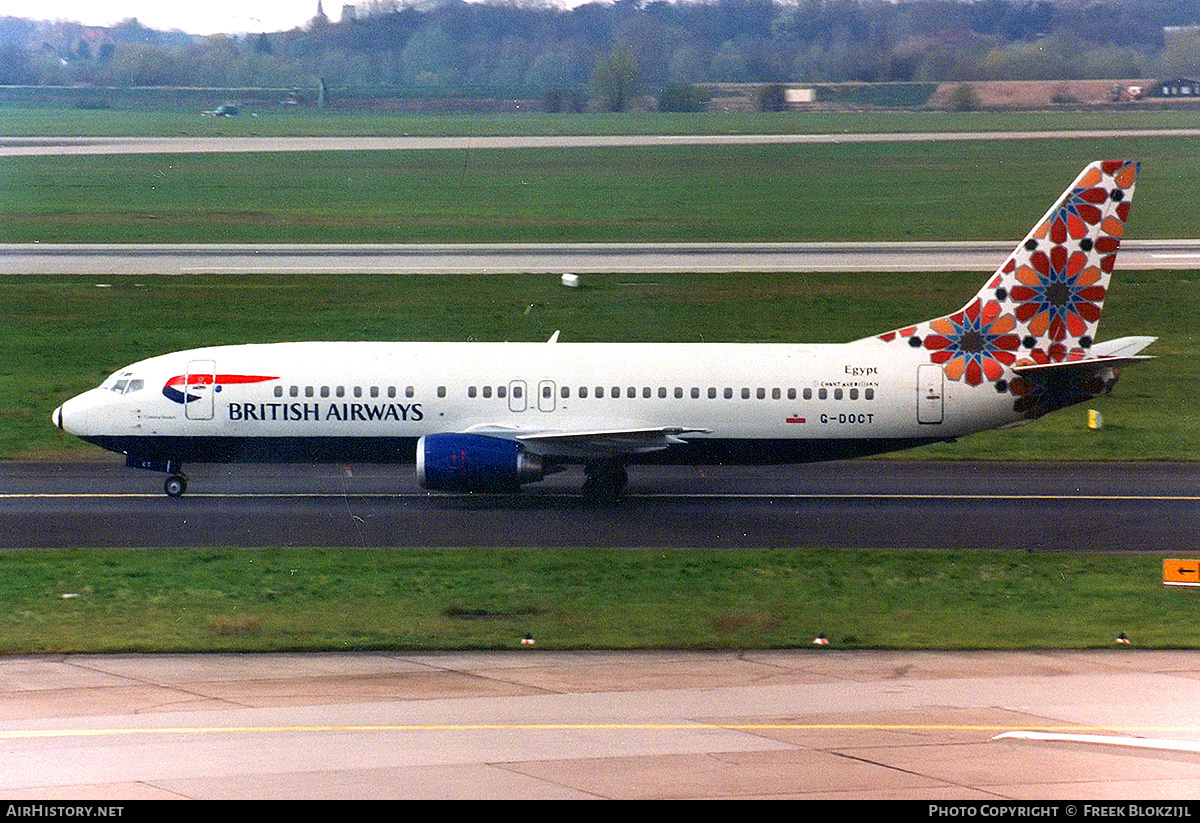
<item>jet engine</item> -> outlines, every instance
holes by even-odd
[[[446,433],[423,436],[418,440],[416,448],[416,477],[421,486],[427,489],[459,492],[482,491],[517,491],[522,484],[541,480],[546,472],[541,457],[528,452],[516,441],[475,434]]]

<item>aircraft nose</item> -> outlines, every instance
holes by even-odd
[[[65,401],[52,412],[51,419],[56,428],[69,434],[80,436],[88,434],[91,427],[91,421],[98,403],[104,399],[104,393],[93,390]]]

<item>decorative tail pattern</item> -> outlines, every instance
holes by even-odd
[[[1019,397],[1038,389],[1028,379],[1004,379],[1008,367],[1082,360],[1093,344],[1133,194],[1139,164],[1127,161],[1099,161],[1089,164],[968,305],[953,314],[877,336],[884,343],[925,349],[932,363],[942,364],[947,378],[973,387],[992,382],[998,392],[1010,392]]]

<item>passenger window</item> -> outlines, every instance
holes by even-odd
[[[410,385],[411,386],[406,386],[405,391],[405,398],[413,398],[415,393],[414,387]]]
[[[323,385],[320,389],[320,395],[323,399],[329,397],[330,393],[329,387]]]
[[[507,395],[507,386],[502,385],[497,388],[497,398],[505,398]]]
[[[742,388],[741,395],[742,399],[750,399],[750,390],[747,388]]]
[[[781,399],[781,390],[778,388],[772,388],[772,399],[777,400]]]
[[[305,397],[310,398],[314,396],[314,388],[311,386],[305,386]]]
[[[563,386],[560,390],[560,394],[561,398],[565,399],[569,399],[570,395],[570,391],[569,387]]]
[[[588,396],[588,388],[585,386],[580,386],[578,396],[582,399],[586,399]]]
[[[856,388],[851,388],[849,392],[849,399],[853,400],[857,400],[859,395],[859,390]]]
[[[519,399],[523,397],[523,390],[521,386],[514,386],[512,391],[513,397]]]
[[[356,398],[362,398],[362,388],[358,386],[353,388],[353,396]]]
[[[396,388],[393,386],[389,386],[387,389],[387,398],[396,398]]]
[[[715,399],[717,396],[717,391],[715,387],[710,387],[707,393],[709,399]]]
[[[437,391],[437,396],[440,398],[444,398],[446,395],[446,386],[438,386]]]
[[[482,389],[482,396],[485,398],[490,398],[492,395],[492,386],[483,386]]]
[[[598,385],[595,390],[595,397],[598,399],[604,399],[604,387]]]
[[[765,399],[766,393],[764,388],[758,388],[756,391],[756,398],[761,400]]]
[[[834,399],[839,400],[843,399],[843,390],[840,388],[836,388],[834,391]]]
[[[818,394],[818,399],[822,400],[826,400],[828,396],[827,388],[820,388]]]
[[[282,385],[276,385],[274,388],[274,397],[282,397],[284,392]]]
[[[725,399],[731,399],[733,396],[733,392],[732,388],[727,387],[724,391],[724,395]]]
[[[299,397],[299,386],[291,386],[289,389],[289,395],[292,397]]]
[[[682,387],[676,387],[674,391],[674,396],[677,400],[683,398],[684,394]]]
[[[691,392],[691,399],[699,399],[700,395],[700,391],[698,387],[692,387]]]
[[[377,398],[379,395],[379,388],[376,386],[372,386],[369,391],[370,397],[373,398]]]
[[[805,388],[803,391],[803,400],[812,400],[812,392],[811,388]]]
[[[864,393],[864,398],[867,400],[874,400],[874,388],[867,388]]]
[[[467,391],[468,397],[471,398],[475,398],[477,394],[477,387],[473,386],[469,386]]]
[[[342,386],[337,386],[335,392],[335,396],[342,399],[345,395],[345,388]]]

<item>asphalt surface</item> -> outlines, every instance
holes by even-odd
[[[488,274],[510,273],[647,274],[670,272],[959,271],[994,271],[1012,251],[1015,241],[791,243],[506,244],[349,244],[307,245],[285,244],[0,244],[0,274],[73,274],[110,277],[193,274]],[[1120,269],[1194,269],[1200,267],[1200,239],[1124,240],[1120,257]]]
[[[188,466],[189,490],[182,499],[169,499],[162,493],[162,475],[125,468],[122,461],[106,459],[83,464],[0,463],[0,548],[230,546],[451,547],[772,548],[776,547],[1170,552],[1193,548],[1200,525],[1200,465],[1159,463],[1089,464],[1025,464],[869,460],[781,467],[631,467],[627,499],[612,508],[588,504],[580,494],[581,472],[563,472],[516,495],[451,495],[425,492],[416,485],[411,466]]]
[[[782,134],[714,135],[561,135],[539,136],[461,136],[321,137],[299,136],[269,137],[248,136],[227,137],[0,137],[0,156],[53,156],[103,154],[144,154],[333,151],[391,151],[517,149],[545,149],[695,145],[836,144],[950,141],[1042,140],[1174,137],[1200,136],[1200,129],[1116,129],[1098,130]]]

